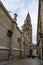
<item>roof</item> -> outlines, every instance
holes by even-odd
[[[0,6],[4,11],[9,18],[12,22],[12,23],[16,23],[17,24],[14,20],[10,15],[6,8],[4,6],[2,2],[0,0]]]

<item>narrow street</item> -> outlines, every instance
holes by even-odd
[[[0,65],[43,65],[43,0],[0,0]]]
[[[14,60],[11,62],[5,65],[43,65],[37,58],[31,59],[33,58],[28,59],[27,57],[26,59],[22,59]]]

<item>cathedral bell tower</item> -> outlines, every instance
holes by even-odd
[[[31,21],[30,14],[28,13],[25,20],[23,25],[22,28],[25,39],[25,42],[27,39],[28,43],[26,43],[28,47],[31,47],[32,43],[32,28]]]

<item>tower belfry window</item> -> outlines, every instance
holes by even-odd
[[[28,29],[29,31],[29,26]]]
[[[27,23],[28,25],[28,21],[27,19]]]

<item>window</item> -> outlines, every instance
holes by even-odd
[[[28,25],[28,21],[27,19],[27,23]]]
[[[8,30],[7,35],[10,39],[12,36],[12,31],[10,30]]]
[[[42,37],[43,39],[43,33],[39,33],[41,39]]]
[[[20,43],[20,38],[18,38],[18,42]]]
[[[28,31],[29,29],[29,27],[25,27],[25,30]]]
[[[23,45],[25,45],[25,41],[24,40]]]
[[[25,29],[26,30],[27,30],[26,26]]]
[[[28,29],[29,31],[29,26]]]

